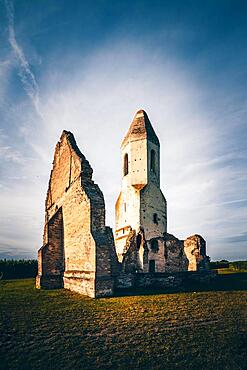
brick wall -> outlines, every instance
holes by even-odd
[[[51,288],[64,287],[91,297],[113,295],[113,275],[118,268],[112,232],[110,228],[105,227],[105,205],[103,195],[97,184],[92,181],[92,168],[77,146],[73,135],[69,132],[64,131],[55,149],[54,159],[46,199],[46,208],[44,234],[44,244],[38,253],[39,270],[37,280],[37,287]]]

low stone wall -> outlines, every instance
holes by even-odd
[[[135,280],[136,282],[136,274],[128,273],[122,273],[117,276],[116,275],[115,282],[115,289],[126,289],[134,287],[136,285]]]
[[[105,297],[109,297],[114,296],[114,279],[113,277],[105,276],[99,276],[101,277],[97,277],[96,281],[95,298]]]
[[[214,271],[206,270],[207,271],[202,271],[190,272],[190,271],[171,273],[145,273],[127,274],[123,274],[123,273],[116,277],[115,284],[115,289],[143,288],[163,289],[166,288],[174,288],[176,289],[185,285],[192,284],[196,282],[201,283],[207,283],[214,279],[217,275]]]

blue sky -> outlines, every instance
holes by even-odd
[[[168,231],[181,238],[199,232],[207,241],[209,255],[214,259],[227,258],[231,260],[246,258],[247,236],[247,88],[247,3],[243,1],[116,1],[31,0],[6,1],[0,0],[0,247],[0,257],[35,257],[42,240],[45,198],[55,145],[63,129],[72,130],[80,148],[94,168],[94,178],[104,192],[107,212],[107,223],[114,228],[114,204],[121,187],[120,144],[136,111],[141,108],[145,109],[161,141],[162,189],[168,201]]]

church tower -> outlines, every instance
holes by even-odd
[[[127,134],[124,139],[121,146],[122,168],[122,188],[116,203],[115,210],[116,223],[115,240],[116,249],[120,263],[126,249],[126,242],[130,233],[134,230],[137,234],[140,230],[144,233],[146,241],[156,238],[162,237],[167,230],[167,213],[166,200],[160,188],[160,146],[158,138],[153,128],[145,111],[140,109],[136,114]]]

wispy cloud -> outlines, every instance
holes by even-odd
[[[23,164],[25,161],[25,159],[21,153],[10,145],[5,144],[8,142],[11,142],[11,140],[9,140],[8,135],[4,134],[2,129],[0,129],[0,156],[2,160],[3,161],[9,162],[9,161],[18,163],[19,164]],[[2,164],[4,163],[2,161],[1,166],[4,165]]]
[[[34,74],[22,48],[17,41],[15,32],[14,15],[14,6],[12,0],[5,0],[5,5],[7,16],[8,23],[9,41],[11,47],[16,57],[19,64],[19,75],[25,91],[31,100],[35,109],[37,114],[42,117],[41,111],[40,110],[40,106],[39,87]]]
[[[3,109],[4,106],[7,110],[8,109],[8,105],[6,93],[7,88],[8,84],[8,77],[11,67],[12,63],[10,59],[8,58],[2,58],[0,61],[0,81],[1,79],[0,88],[0,109]]]
[[[2,245],[18,253],[28,247],[31,256],[35,256],[38,248],[41,244],[44,213],[44,202],[55,144],[64,128],[70,130],[75,134],[78,145],[93,167],[95,180],[103,190],[107,209],[107,223],[114,228],[114,204],[121,187],[120,143],[137,109],[142,108],[146,110],[161,141],[161,165],[162,189],[168,201],[168,219],[169,231],[182,239],[195,232],[202,234],[208,242],[208,253],[214,258],[244,258],[244,249],[247,213],[246,200],[247,196],[246,189],[247,176],[246,167],[246,140],[244,136],[246,117],[246,103],[231,89],[217,83],[217,75],[213,75],[212,83],[207,79],[213,56],[208,56],[205,65],[201,67],[203,60],[198,57],[196,67],[191,57],[189,63],[171,55],[168,47],[161,45],[161,53],[145,42],[119,37],[106,41],[89,53],[84,49],[71,50],[69,56],[64,53],[62,62],[57,57],[61,52],[61,38],[52,57],[56,64],[50,63],[49,67],[39,66],[39,80],[42,84],[38,84],[30,62],[23,50],[19,34],[15,34],[14,10],[12,0],[5,0],[7,13],[9,42],[19,66],[19,75],[25,92],[30,99],[19,100],[5,118],[8,139],[2,141],[0,152],[5,160],[4,167],[4,185],[0,193],[1,210],[0,223],[5,232],[1,234]],[[27,160],[21,161],[24,155],[33,157],[33,161]],[[41,119],[33,114],[33,106]],[[1,71],[9,67],[4,63]],[[48,35],[41,40],[46,43]],[[14,224],[16,234],[12,234]],[[236,242],[233,249],[231,242]],[[64,42],[66,35],[62,33]]]

